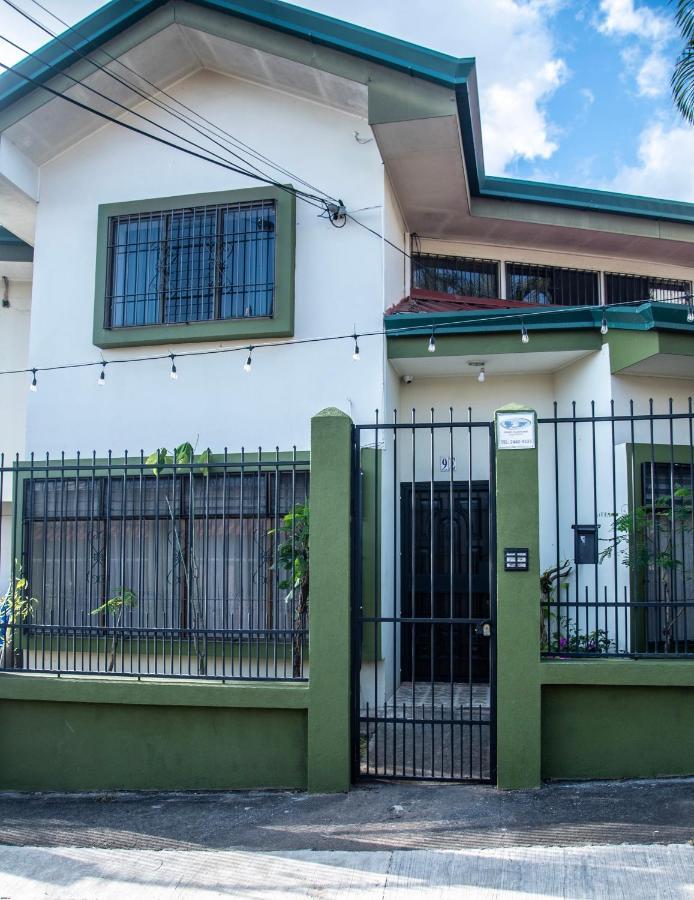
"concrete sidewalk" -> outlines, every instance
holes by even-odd
[[[311,795],[290,792],[202,793],[188,794],[0,795],[0,898],[133,898],[238,896],[251,898],[306,897],[343,897],[532,898],[694,898],[694,779],[549,786],[537,790],[506,793],[486,786],[408,783],[368,784],[341,795]]]
[[[486,850],[345,852],[341,851],[303,851],[279,853],[240,851],[171,851],[35,848],[0,848],[0,895],[9,898],[83,898],[87,900],[184,898],[239,897],[258,899],[296,897],[395,900],[402,897],[433,898],[625,898],[629,900],[654,900],[667,897],[690,900],[694,892],[694,846],[612,846],[573,848],[526,848]]]

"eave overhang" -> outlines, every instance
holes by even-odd
[[[368,87],[368,117],[404,213],[408,230],[431,236],[462,237],[495,233],[500,240],[516,241],[519,229],[543,245],[579,250],[587,235],[604,232],[607,253],[685,264],[694,242],[694,204],[567,186],[488,176],[485,172],[474,60],[453,57],[275,0],[113,0],[78,24],[70,34],[74,51],[55,40],[0,77],[0,129],[47,98],[27,103],[39,84],[51,81],[65,89],[67,84],[60,74],[69,69],[84,79],[93,72],[78,53],[103,46],[156,12],[164,28],[167,22],[190,27],[206,13],[218,31],[221,19],[246,23],[244,35],[230,38],[252,46],[258,34],[286,35],[287,41],[261,39],[268,51],[356,82]]]

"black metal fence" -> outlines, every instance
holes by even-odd
[[[303,679],[307,678],[308,530],[309,463],[305,454],[257,451],[184,460],[168,457],[155,463],[144,457],[35,458],[25,461],[0,459],[0,496],[11,501],[12,512],[0,521],[0,668],[22,671],[227,679]]]
[[[691,400],[678,410],[671,401],[659,410],[652,400],[641,410],[631,402],[617,412],[614,401],[600,410],[593,401],[581,414],[574,402],[562,411],[555,405],[553,416],[539,419],[539,445],[542,572],[540,592],[542,615],[542,656],[554,658],[624,656],[679,658],[694,655],[694,417]]]
[[[434,410],[419,418],[413,409],[410,420],[354,426],[353,661],[353,768],[355,777],[482,781],[493,781],[495,764],[494,683],[495,651],[493,437],[489,421],[474,421],[470,410],[465,418],[434,421]]]

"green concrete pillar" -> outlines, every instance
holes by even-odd
[[[518,789],[540,786],[541,772],[540,600],[538,469],[537,426],[533,427],[535,448],[503,448],[504,440],[500,432],[500,419],[507,413],[526,413],[535,420],[535,413],[526,407],[514,404],[498,410],[495,416],[496,438],[497,625],[497,785],[503,789]],[[505,571],[505,548],[528,548],[528,571]],[[512,433],[507,435],[506,442],[513,441]]]
[[[350,644],[351,456],[352,423],[350,418],[338,409],[328,408],[311,419],[311,433],[309,644],[308,787],[311,792],[347,791],[350,786]]]

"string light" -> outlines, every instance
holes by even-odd
[[[107,364],[106,362],[102,362],[102,368],[101,372],[97,381],[97,386],[105,386],[105,368]]]
[[[354,351],[352,355],[352,359],[356,361],[360,361],[360,352],[356,332],[353,336],[354,340]]]
[[[253,346],[249,346],[248,351],[249,351],[248,356],[245,363],[244,362],[243,371],[250,374],[252,366],[252,358]]]
[[[600,331],[602,335],[606,335],[608,332],[608,325],[606,315],[607,314],[603,311]]]
[[[33,378],[30,387],[30,391],[35,393],[38,390],[36,374],[38,370],[34,368],[31,370],[33,374]]]
[[[255,349],[288,346],[308,345],[354,338],[355,334],[337,334],[328,336],[291,339],[248,347],[223,347],[211,349],[184,351],[178,354],[166,353],[118,359],[57,364],[43,367],[0,370],[0,376],[7,375],[32,374],[35,378],[38,372],[50,372],[103,366],[105,362],[110,365],[152,362],[167,359],[171,359],[171,368],[170,377],[175,381],[178,377],[175,361],[176,357],[197,357],[238,352],[246,348],[250,353],[246,364],[250,365],[251,352]],[[428,326],[417,324],[365,332],[360,337],[381,337],[414,336],[420,335]],[[521,318],[521,339],[524,344],[530,341],[524,318],[545,317],[554,313],[561,314],[566,309],[558,307],[554,310],[545,308],[536,312],[527,312],[508,316],[508,321]],[[681,295],[687,306],[686,321],[694,324],[694,297],[690,295]],[[488,324],[492,326],[500,321],[496,314],[473,319],[475,325]],[[469,318],[446,322],[447,327],[464,327],[470,324]],[[435,326],[431,326],[431,335],[428,348],[429,352],[436,352],[435,337]],[[602,309],[604,316],[605,307],[594,305],[585,307],[582,310]]]

